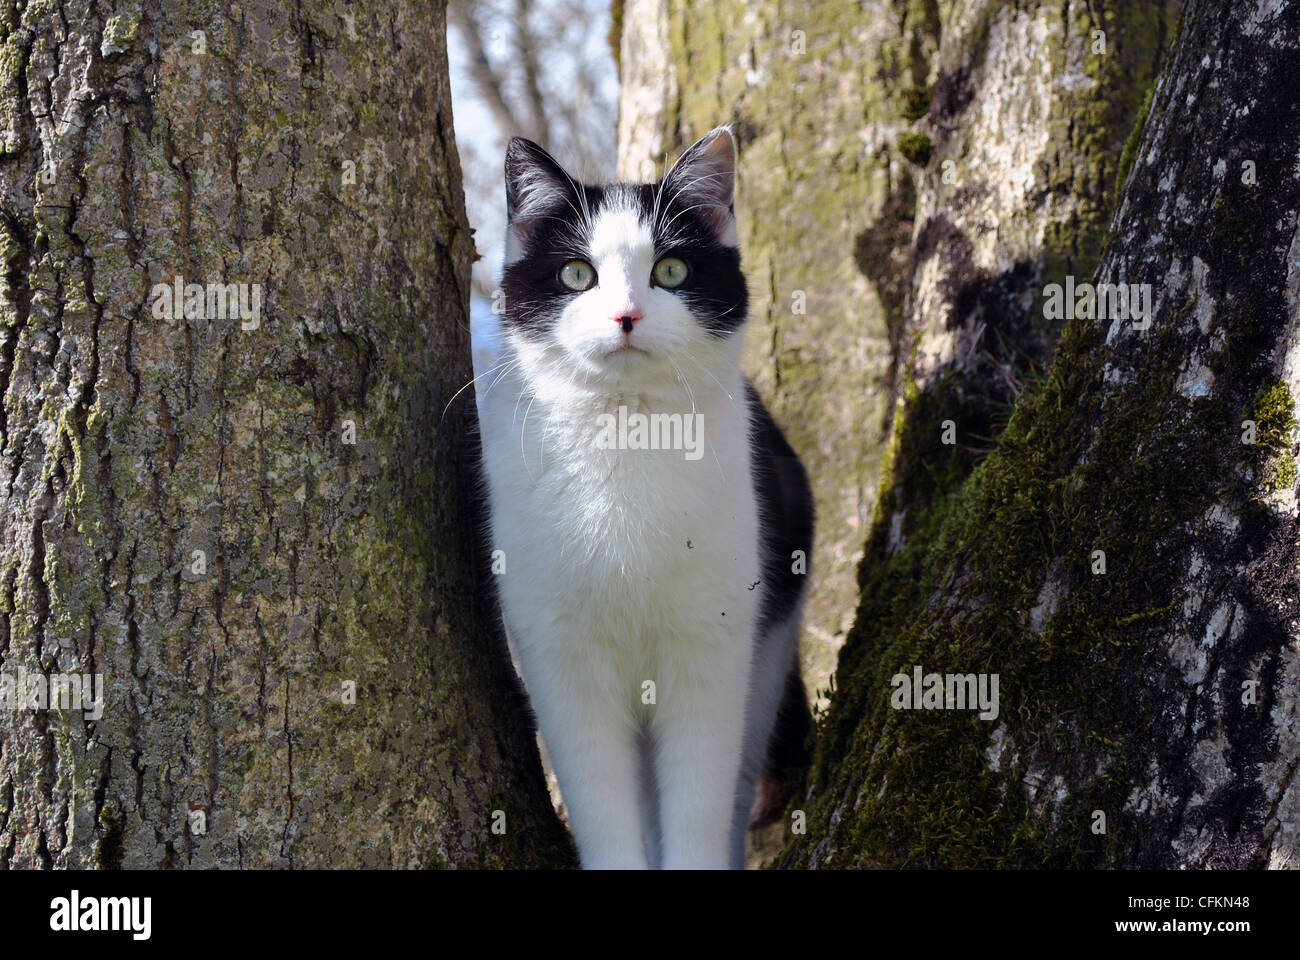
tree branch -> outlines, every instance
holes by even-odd
[[[473,3],[468,0],[451,0],[448,7],[450,18],[468,48],[469,58],[469,72],[476,89],[487,104],[498,126],[507,134],[522,128],[504,96],[504,81],[493,66],[487,54],[484,26],[477,16]]]

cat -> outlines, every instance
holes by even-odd
[[[795,651],[813,546],[813,506],[806,471],[739,367],[749,297],[741,268],[733,200],[736,148],[730,128],[719,127],[691,146],[656,184],[581,185],[537,144],[515,137],[506,152],[507,241],[503,276],[502,353],[478,402],[496,584],[505,628],[561,790],[583,868],[740,868],[757,783],[764,769],[799,754],[809,719]]]

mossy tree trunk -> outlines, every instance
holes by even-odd
[[[103,677],[103,709],[0,710],[0,866],[17,867],[543,865],[569,862],[567,839],[551,808],[474,555],[472,402],[447,404],[471,375],[467,312],[470,253],[450,115],[442,3],[406,2],[364,9],[333,0],[296,4],[128,3],[110,17],[98,3],[35,1],[0,11],[0,238],[5,274],[0,331],[0,675],[27,678],[19,696],[63,673]],[[246,314],[230,317],[215,297],[167,319],[158,287],[181,283],[244,284]]]
[[[1300,662],[1294,395],[1300,387],[1300,106],[1292,95],[1300,76],[1300,7],[1193,0],[1185,6],[1149,108],[1119,159],[1120,202],[1094,269],[1086,242],[1065,271],[1048,267],[1039,283],[1146,284],[1152,298],[1150,320],[1099,319],[1078,302],[1045,375],[1030,367],[1033,351],[1014,326],[1003,338],[1028,356],[985,358],[986,367],[1002,370],[1016,405],[1004,425],[986,398],[972,409],[969,377],[960,363],[934,365],[918,350],[897,419],[884,488],[862,566],[857,621],[839,660],[837,686],[806,797],[807,834],[792,837],[782,861],[786,866],[1040,866],[1239,867],[1296,865],[1300,819]],[[1044,316],[1050,288],[999,275],[955,296],[927,280],[962,256],[962,228],[929,243],[915,245],[907,322],[922,345],[957,327],[957,358],[975,320],[993,330],[1009,318]],[[893,679],[923,672],[999,675],[999,715],[989,721],[963,710],[898,709]],[[924,205],[950,219],[964,204],[940,185]],[[987,91],[958,83],[954,102],[982,103]],[[1086,143],[1096,131],[1077,116],[1070,134]],[[1070,199],[1067,192],[1043,194],[1046,206]]]

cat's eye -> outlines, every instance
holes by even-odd
[[[575,291],[584,291],[590,289],[594,284],[596,277],[593,267],[585,261],[579,260],[573,260],[566,263],[560,270],[560,280],[568,288]]]
[[[653,271],[653,277],[656,283],[660,286],[668,288],[678,287],[688,278],[688,265],[681,259],[674,257],[664,257],[657,262]]]

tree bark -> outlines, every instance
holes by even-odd
[[[467,304],[471,251],[449,108],[443,3],[403,2],[369,10],[328,0],[292,4],[128,3],[110,17],[95,3],[6,5],[0,17],[0,204],[5,286],[0,311],[0,674],[103,676],[103,716],[66,709],[0,711],[0,864],[9,867],[533,866],[571,863],[568,840],[547,799],[529,723],[517,695],[476,555],[471,392],[452,397],[471,378]],[[214,314],[212,304],[166,319],[157,287],[185,283],[260,284],[264,296],[257,320]]]
[[[1006,354],[984,365],[1006,371],[1016,405],[1008,423],[972,412],[962,344],[976,324],[1042,316],[1049,289],[1002,274],[986,276],[971,290],[936,283],[976,240],[951,214],[967,209],[960,191],[988,185],[933,186],[914,245],[907,321],[919,344],[863,566],[857,621],[839,660],[836,694],[824,723],[806,798],[807,833],[791,837],[782,863],[802,867],[902,866],[1259,867],[1296,866],[1300,752],[1295,394],[1300,388],[1300,106],[1292,95],[1300,76],[1300,7],[1189,0],[1143,122],[1118,160],[1124,190],[1094,274],[1085,244],[1068,272],[1076,282],[1147,284],[1152,292],[1151,324],[1078,315],[1068,321],[1045,377]],[[927,672],[999,675],[1001,707],[992,721],[961,710],[897,709],[895,678],[919,667]],[[987,103],[1011,75],[1006,68],[955,76],[950,103]],[[951,355],[923,349],[956,329]],[[959,443],[943,444],[945,421],[951,421]],[[934,147],[939,157],[952,149],[946,133]]]

